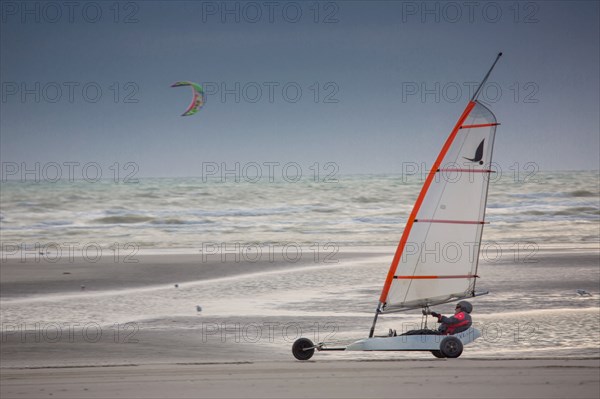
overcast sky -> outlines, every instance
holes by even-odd
[[[502,124],[496,133],[495,160],[504,168],[534,162],[543,170],[599,169],[600,14],[598,1],[466,2],[337,1],[333,2],[184,2],[172,1],[20,2],[2,1],[0,73],[2,85],[0,154],[3,164],[15,162],[26,165],[69,162],[109,164],[136,162],[139,176],[200,176],[202,163],[297,162],[302,165],[337,163],[340,173],[401,173],[402,162],[432,163],[446,137],[468,101],[473,86],[480,81],[499,51],[504,52],[481,99],[488,104]],[[207,104],[194,116],[180,117],[193,96],[190,87],[170,88],[173,81],[188,80],[205,85]]]

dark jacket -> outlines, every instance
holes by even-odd
[[[438,316],[438,322],[443,324],[439,327],[439,331],[445,334],[450,335],[465,331],[472,325],[472,320],[470,314],[462,311],[450,317],[448,317],[441,315]]]

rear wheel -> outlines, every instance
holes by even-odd
[[[299,360],[307,360],[311,358],[315,352],[314,345],[310,339],[304,338],[300,338],[294,342],[292,348],[292,352],[295,358]]]
[[[444,358],[447,356],[444,356],[440,350],[434,350],[430,352],[437,358]]]
[[[457,338],[452,336],[448,336],[441,341],[440,347],[440,351],[445,357],[450,358],[458,358],[462,353],[463,349],[463,345],[461,341]]]

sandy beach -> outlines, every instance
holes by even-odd
[[[488,398],[597,398],[599,390],[599,359],[479,360],[455,359],[456,360],[388,361],[311,361],[302,363],[293,361],[254,362],[139,365],[112,367],[20,369],[2,369],[2,398],[45,398],[50,397],[73,398],[124,397],[138,398],[183,397],[235,398],[239,397],[262,398],[348,398],[380,397],[385,398],[429,398],[438,397],[461,398],[467,397]]]
[[[144,256],[135,264],[72,262],[22,262],[17,259],[4,260],[0,265],[2,288],[2,310],[1,393],[3,398],[72,397],[463,397],[464,386],[472,397],[595,398],[600,391],[600,359],[596,338],[592,337],[587,351],[569,352],[568,345],[556,356],[543,337],[515,342],[507,340],[514,352],[504,352],[504,341],[483,339],[469,347],[460,359],[433,359],[429,353],[413,352],[402,353],[320,352],[307,362],[295,361],[290,351],[291,343],[300,335],[319,341],[347,342],[363,337],[370,322],[370,313],[304,312],[305,307],[319,307],[319,299],[306,297],[308,304],[282,297],[274,291],[243,307],[228,295],[245,295],[271,283],[284,287],[314,271],[315,278],[329,272],[334,275],[370,260],[379,262],[379,251],[339,253],[339,264],[331,266],[309,262],[290,264],[281,259],[271,262],[200,262],[195,255],[162,255]],[[547,253],[532,267],[558,269],[568,260],[563,254]],[[597,255],[588,251],[567,255],[571,262],[593,269]],[[574,313],[581,322],[592,319],[589,329],[595,326],[594,308],[583,308]],[[167,314],[158,304],[164,300],[173,301],[173,307],[190,307],[188,312]],[[269,301],[288,303],[287,308],[301,307],[297,313],[267,306]],[[197,314],[186,296],[210,304]],[[381,329],[398,326],[400,318],[381,322]],[[482,304],[478,320],[486,320],[486,306]],[[202,295],[207,292],[218,297],[212,302]],[[136,315],[137,305],[149,313]],[[554,314],[535,312],[544,319]],[[532,316],[527,313],[526,323],[532,323]],[[232,306],[216,307],[224,301]]]

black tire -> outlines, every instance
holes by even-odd
[[[448,336],[441,341],[440,346],[440,351],[445,357],[450,358],[458,358],[462,353],[463,349],[463,345],[461,341],[457,338],[453,336]]]
[[[430,352],[432,353],[434,357],[439,358],[445,358],[444,354],[439,350],[434,350]]]
[[[308,360],[312,357],[315,352],[314,345],[310,339],[304,338],[300,338],[294,342],[292,348],[292,352],[295,358],[299,360]],[[305,349],[310,348],[312,349]]]
[[[440,344],[440,352],[449,359],[453,359],[458,357],[461,355],[463,348],[462,342],[458,338],[454,337],[445,337]]]

